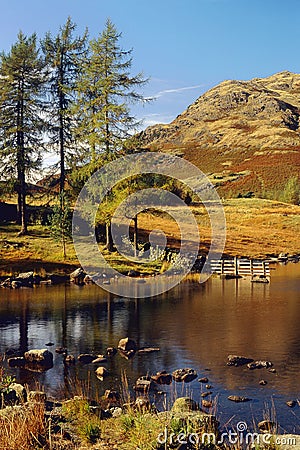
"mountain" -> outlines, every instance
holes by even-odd
[[[249,81],[227,80],[214,87],[202,95],[170,124],[160,124],[149,127],[140,133],[139,137],[142,148],[174,153],[182,156],[199,167],[204,172],[210,176],[222,195],[245,195],[250,192],[260,195],[275,197],[280,193],[290,178],[300,175],[300,75],[286,71],[264,78],[255,78]]]

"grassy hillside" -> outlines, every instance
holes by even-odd
[[[247,81],[224,81],[201,96],[171,123],[167,125],[155,125],[146,129],[139,136],[142,147],[179,154],[197,166],[212,178],[217,177],[216,183],[221,194],[226,196],[242,194],[252,191],[258,196],[278,198],[278,194],[292,176],[300,176],[300,140],[299,136],[300,114],[300,75],[288,72],[282,72],[266,78]]]

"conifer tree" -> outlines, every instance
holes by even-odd
[[[136,89],[144,85],[147,81],[140,72],[136,76],[131,76],[132,58],[132,50],[126,51],[122,49],[119,43],[121,36],[112,22],[108,18],[104,30],[97,39],[91,40],[89,44],[89,58],[82,60],[80,75],[77,85],[77,92],[76,113],[78,117],[77,136],[82,143],[87,155],[88,169],[84,168],[86,176],[90,175],[106,161],[112,158],[121,151],[128,150],[127,144],[131,137],[131,147],[133,140],[131,135],[138,123],[137,119],[131,114],[130,105],[134,103],[146,101]],[[112,247],[110,228],[110,214],[102,214],[106,224],[107,247],[110,251]]]
[[[42,100],[45,77],[43,59],[40,57],[36,42],[36,35],[26,36],[20,31],[17,41],[7,54],[2,53],[0,57],[0,167],[1,177],[8,180],[15,179],[15,190],[18,195],[18,204],[19,222],[21,226],[20,234],[27,234],[26,197],[27,193],[26,184],[26,177],[41,165],[41,150],[43,146],[43,139]]]
[[[80,59],[85,57],[86,49],[87,30],[82,36],[73,37],[76,27],[69,16],[64,26],[60,28],[59,33],[54,37],[48,32],[42,42],[42,48],[44,52],[50,75],[49,80],[50,101],[49,102],[49,116],[51,143],[58,150],[60,171],[60,194],[63,194],[65,187],[66,167],[74,157],[74,137],[73,133],[74,121],[74,115],[72,111],[72,107],[75,95],[74,89],[78,75]],[[61,195],[61,199],[64,199],[64,195]]]
[[[77,131],[79,137],[89,152],[89,158],[91,162],[96,162],[97,157],[104,155],[108,158],[125,147],[127,139],[132,136],[132,132],[138,123],[137,119],[130,113],[130,104],[145,101],[142,95],[135,90],[148,82],[140,72],[133,77],[130,72],[132,65],[132,50],[126,51],[121,48],[119,42],[121,35],[117,30],[114,24],[108,19],[104,30],[97,39],[92,39],[89,44],[89,58],[82,60],[80,75],[77,85],[77,98],[76,109],[79,116]]]

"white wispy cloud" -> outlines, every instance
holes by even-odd
[[[160,91],[157,93],[151,96],[147,97],[147,99],[155,99],[160,98],[166,95],[175,93],[179,93],[183,91],[191,90],[195,89],[202,88],[206,85],[202,84],[198,84],[200,85],[189,86],[177,88],[169,89],[167,89]]]

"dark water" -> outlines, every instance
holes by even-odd
[[[50,348],[54,353],[54,367],[45,373],[37,374],[20,369],[8,369],[19,381],[34,387],[38,381],[50,395],[61,397],[73,384],[73,379],[89,380],[93,393],[103,394],[104,390],[110,387],[118,388],[120,372],[125,369],[131,386],[138,376],[164,369],[170,371],[183,367],[192,367],[196,369],[199,377],[207,376],[212,387],[212,398],[216,398],[218,417],[223,425],[229,422],[232,427],[242,419],[249,424],[274,410],[282,431],[300,433],[300,406],[290,409],[284,401],[300,398],[300,264],[289,264],[272,271],[271,284],[253,284],[245,280],[227,280],[211,279],[203,285],[184,283],[170,291],[155,298],[133,300],[117,297],[96,286],[46,286],[32,289],[0,290],[0,352],[4,353],[8,348],[23,351],[32,348],[44,348],[48,340],[56,344]],[[128,362],[118,354],[106,365],[112,375],[102,383],[94,375],[95,366],[89,365],[66,369],[62,362],[62,356],[55,353],[54,349],[59,346],[67,347],[68,351],[76,356],[81,353],[90,352],[103,353],[108,346],[116,346],[119,339],[128,336],[134,338],[139,346],[158,346],[161,350],[157,353],[138,355]],[[239,354],[257,359],[271,360],[278,373],[273,374],[264,369],[251,371],[244,367],[226,367],[227,354]],[[167,388],[167,403],[175,395],[191,393],[196,401],[206,388],[196,380],[184,387],[179,382]],[[231,403],[227,398],[231,393],[251,397],[251,402],[240,404]],[[260,379],[268,380],[266,386],[259,386]]]

